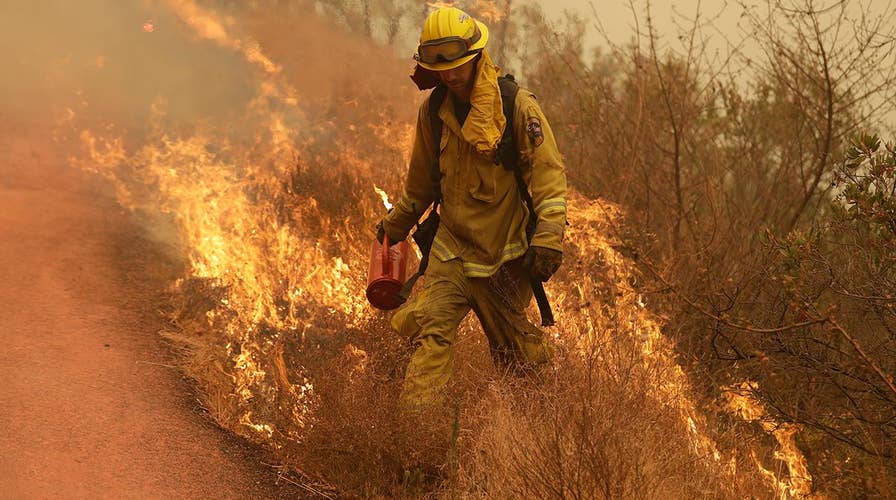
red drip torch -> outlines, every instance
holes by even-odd
[[[384,310],[391,310],[400,306],[403,302],[399,294],[407,278],[407,264],[409,247],[407,241],[402,241],[390,247],[388,237],[384,235],[382,244],[375,238],[372,246],[366,293],[368,300],[374,307]]]

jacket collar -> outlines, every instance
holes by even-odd
[[[497,148],[506,125],[498,80],[499,68],[493,64],[487,51],[483,51],[477,66],[476,78],[470,100],[471,110],[462,127],[457,120],[454,113],[454,100],[450,92],[440,107],[439,116],[450,130],[472,146],[480,154],[490,159],[494,158]]]

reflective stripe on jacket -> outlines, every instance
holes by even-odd
[[[499,95],[496,106],[493,92],[498,92],[497,72],[486,53],[480,62],[471,102],[473,107],[462,128],[455,116],[453,97],[449,92],[439,111],[443,126],[440,148],[440,159],[442,202],[440,210],[441,223],[432,247],[432,255],[443,261],[459,258],[468,277],[490,277],[501,265],[522,255],[527,249],[525,229],[529,215],[519,193],[514,174],[493,162],[494,150],[488,155],[479,152],[486,137],[470,137],[470,131],[484,131],[490,141],[504,124]],[[521,87],[516,99],[513,125],[523,175],[532,195],[537,221],[531,244],[561,251],[566,219],[567,186],[563,163],[552,131],[533,94]],[[418,115],[416,134],[403,194],[384,222],[390,234],[405,236],[432,202],[434,195],[430,172],[434,156],[430,126],[428,101],[423,101]]]

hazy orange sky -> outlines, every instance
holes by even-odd
[[[712,26],[705,28],[702,32],[707,41],[708,50],[706,56],[717,60],[724,59],[729,53],[731,44],[747,40],[739,48],[740,53],[750,58],[762,59],[761,50],[748,35],[749,23],[744,15],[744,9],[737,0],[668,1],[628,0],[551,0],[538,2],[550,19],[561,20],[567,11],[582,15],[591,25],[585,39],[593,46],[605,43],[597,33],[595,17],[611,42],[615,44],[625,44],[633,39],[635,32],[635,13],[641,30],[645,30],[647,5],[650,5],[654,25],[665,46],[674,50],[682,48],[676,37],[679,27],[689,27],[699,11],[703,24],[712,19]],[[847,25],[865,16],[869,22],[878,22],[886,16],[890,23],[896,22],[894,15],[894,2],[887,0],[856,0],[848,2],[845,14]],[[882,126],[896,133],[896,106],[881,103]],[[742,0],[758,15],[764,14],[766,2],[762,0]],[[840,0],[820,0],[813,2],[818,9],[837,5]],[[880,65],[895,65],[896,61],[874,61]],[[747,79],[750,72],[746,72],[742,76]]]
[[[246,95],[245,84],[231,55],[206,45],[184,43],[188,39],[167,10],[154,0],[82,0],[78,1],[46,0],[40,2],[0,0],[0,49],[7,57],[5,76],[0,82],[0,102],[6,106],[18,106],[26,102],[38,102],[61,95],[58,89],[102,90],[110,107],[136,106],[143,107],[162,89],[181,104],[175,109],[201,109],[204,113],[219,108],[217,103],[238,100]],[[594,27],[599,21],[612,43],[625,44],[635,35],[636,15],[642,31],[646,22],[647,0],[633,0],[635,14],[627,0],[551,0],[539,2],[550,18],[559,21],[567,10],[581,15],[592,25],[587,39],[593,46],[603,42]],[[742,9],[735,1],[705,0],[700,3],[701,18],[714,20],[714,28],[704,30],[712,51],[726,55],[725,36],[735,41],[745,37],[740,28]],[[653,2],[651,7],[656,28],[671,48],[677,49],[676,24],[684,24],[696,14],[698,2],[689,1]],[[113,102],[120,96],[109,91],[122,88],[145,98],[138,101]],[[890,1],[866,4],[866,10],[872,14],[889,8]],[[159,25],[158,31],[150,36],[140,28],[151,17]],[[412,63],[409,48],[396,50],[396,58]],[[234,84],[228,86],[203,84],[210,74],[219,82],[226,80]],[[405,44],[416,44],[416,29],[409,26]],[[745,50],[752,55],[758,51],[749,47]],[[523,4],[523,0],[515,0],[515,5]],[[891,61],[880,61],[884,64],[895,64]]]
[[[598,20],[612,42],[622,44],[631,40],[635,32],[634,10],[637,15],[641,30],[645,29],[647,8],[649,4],[655,27],[661,36],[676,35],[678,26],[688,27],[699,11],[702,22],[712,20],[712,28],[704,30],[704,34],[710,38],[710,44],[714,50],[725,50],[724,38],[728,38],[733,42],[745,38],[748,27],[741,2],[734,0],[670,1],[628,0],[550,0],[538,2],[549,17],[559,21],[566,11],[581,14],[593,26],[596,12]],[[888,0],[858,0],[849,3],[846,12],[847,19],[856,19],[863,13],[873,20],[893,10],[893,2]],[[742,0],[756,12],[763,14],[765,1]],[[822,0],[815,2],[817,8],[826,7],[837,4],[840,0]],[[591,43],[600,43],[600,39],[593,30],[588,34]],[[756,47],[747,46],[745,50],[752,55],[756,53]]]
[[[644,0],[633,0],[632,5],[626,0],[553,0],[539,3],[547,14],[556,19],[561,18],[565,11],[581,14],[590,22],[595,19],[595,14],[610,38],[616,43],[624,43],[632,37],[635,31],[635,20],[633,12],[633,6],[642,29],[646,21],[646,15],[648,2]],[[682,23],[695,17],[698,11],[698,2],[688,1],[666,2],[652,2],[650,7],[656,27],[663,35],[674,31],[677,23]],[[717,26],[726,33],[734,36],[738,34],[740,18],[743,9],[735,3],[723,0],[706,0],[699,3],[699,10],[702,18],[714,18]]]

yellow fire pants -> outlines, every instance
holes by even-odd
[[[534,368],[549,361],[552,353],[551,348],[543,332],[526,319],[525,309],[532,297],[532,290],[520,259],[506,263],[494,276],[486,278],[469,278],[464,275],[461,261],[456,259],[445,262],[433,257],[428,266],[423,290],[396,312],[391,321],[393,327],[400,335],[411,340],[417,346],[406,370],[402,401],[407,407],[442,402],[451,376],[453,351],[459,325],[471,309],[475,312],[488,339],[493,358],[498,368],[523,369]]]

